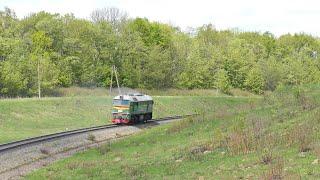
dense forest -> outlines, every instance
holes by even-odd
[[[216,88],[226,93],[232,88],[237,88],[247,90],[259,94],[267,90],[272,90],[282,85],[294,85],[320,82],[320,60],[316,54],[320,51],[320,39],[303,33],[292,35],[288,34],[277,37],[268,32],[244,32],[237,30],[218,30],[211,24],[196,28],[188,32],[183,31],[178,27],[167,24],[152,22],[145,18],[129,18],[125,12],[115,8],[104,8],[93,11],[90,19],[80,19],[71,14],[64,15],[41,12],[32,14],[22,19],[17,18],[13,10],[6,8],[0,12],[0,94],[5,97],[26,96],[35,96],[37,92],[39,83],[45,93],[55,88],[75,86],[86,87],[108,87],[110,83],[110,76],[112,64],[118,68],[121,86],[136,88],[181,88],[185,89],[204,88]]]

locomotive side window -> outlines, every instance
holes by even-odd
[[[124,100],[116,99],[117,100],[113,100],[113,105],[115,106],[128,105],[129,105],[129,101],[128,100]]]
[[[138,107],[138,103],[132,103],[132,111],[136,111]]]

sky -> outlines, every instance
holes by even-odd
[[[151,20],[171,24],[175,26],[179,26],[182,30],[186,30],[190,28],[195,28],[210,23],[220,30],[227,29],[237,29],[241,31],[254,31],[263,32],[268,31],[278,36],[288,33],[300,33],[302,32],[316,36],[320,36],[320,0],[0,0],[0,9],[8,7],[14,10],[19,18],[23,18],[31,13],[38,12],[43,10],[48,12],[61,14],[72,13],[77,17],[82,18],[89,18],[92,11],[96,9],[107,7],[115,7],[127,12],[130,17],[145,17]]]

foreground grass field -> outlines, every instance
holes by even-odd
[[[116,142],[105,145],[99,148],[80,153],[72,157],[58,162],[50,166],[35,172],[25,178],[30,179],[185,179],[242,179],[246,178],[251,179],[320,179],[320,111],[319,107],[320,97],[320,87],[316,86],[311,89],[283,89],[266,97],[260,101],[256,101],[245,99],[207,99],[199,117],[155,128]]]
[[[82,97],[76,96],[73,97],[44,98],[40,100],[31,98],[32,99],[6,99],[0,100],[0,143],[3,143],[30,137],[73,129],[110,123],[111,115],[111,97],[107,96],[84,96]],[[155,96],[154,115],[155,118],[173,115],[180,115],[194,113],[200,110],[204,106],[210,106],[214,107],[222,105],[229,105],[242,103],[242,101],[248,101],[248,98],[240,98],[234,99],[230,97],[216,97],[194,96]]]

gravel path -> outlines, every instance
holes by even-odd
[[[144,129],[161,124],[173,122],[178,120],[170,120],[172,121],[152,122],[147,124],[143,124],[134,126],[120,126],[115,128],[100,130],[92,132],[74,135],[72,136],[55,139],[44,143],[27,146],[0,154],[0,179],[20,179],[27,174],[36,169],[49,165],[58,160],[71,156],[76,153],[82,151],[86,150],[90,148],[96,147],[104,143],[136,133],[141,131]]]

